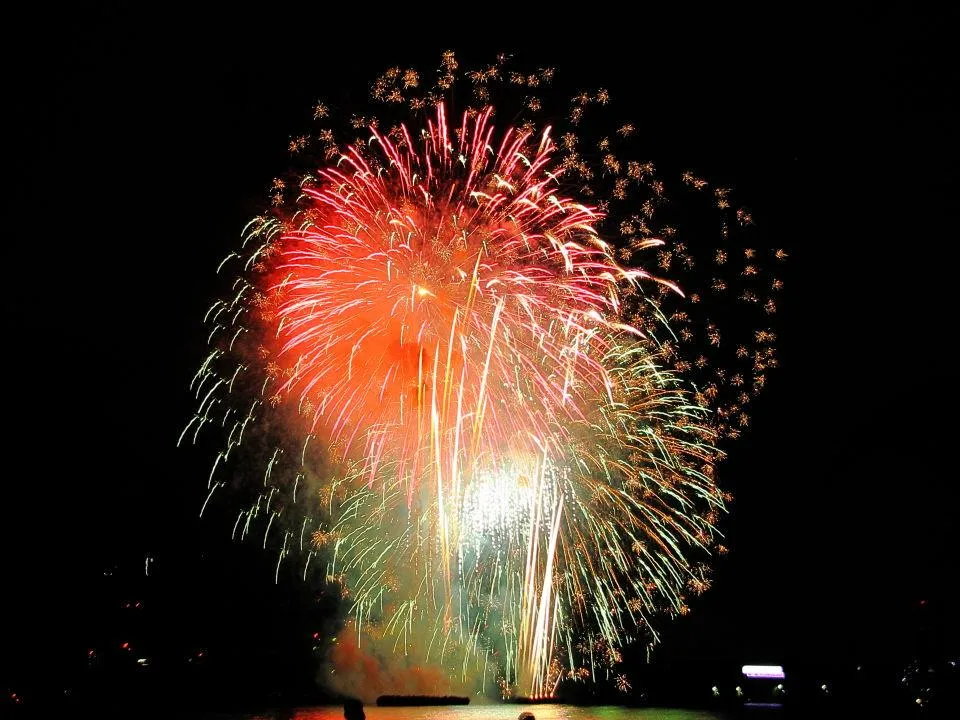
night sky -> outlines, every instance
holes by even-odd
[[[617,115],[633,122],[649,141],[651,158],[694,167],[731,184],[769,242],[791,252],[779,321],[781,363],[754,409],[752,430],[733,446],[717,477],[737,498],[722,525],[732,552],[717,562],[714,588],[665,633],[660,657],[804,662],[906,656],[915,649],[920,622],[957,654],[956,515],[954,317],[957,172],[956,14],[900,11],[639,11],[635,17],[557,15],[549,9],[501,20],[492,5],[481,19],[427,13],[378,19],[362,6],[310,11],[303,4],[263,15],[138,9],[24,10],[7,21],[4,41],[6,152],[4,351],[6,454],[0,532],[6,625],[0,670],[21,682],[99,641],[105,569],[136,577],[149,553],[163,579],[154,617],[175,646],[245,647],[233,634],[243,631],[251,653],[311,623],[308,591],[273,584],[271,559],[228,543],[229,528],[198,521],[210,458],[173,447],[194,406],[186,387],[205,351],[201,317],[215,296],[215,265],[236,244],[245,221],[261,207],[270,180],[284,170],[288,139],[305,129],[318,96],[347,108],[361,103],[374,76],[395,63],[431,72],[443,50],[454,49],[464,64],[487,62],[499,51],[515,53],[519,65],[553,65],[566,83],[609,87]]]

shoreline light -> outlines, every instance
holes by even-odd
[[[785,675],[782,666],[778,665],[744,665],[742,668],[742,673],[745,677],[750,678],[777,679],[785,679]]]

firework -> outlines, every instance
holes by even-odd
[[[240,540],[256,531],[283,558],[301,555],[304,578],[338,583],[357,634],[389,641],[399,653],[415,653],[481,688],[548,696],[561,681],[608,677],[617,688],[630,688],[625,676],[610,671],[620,660],[619,648],[632,640],[656,641],[656,616],[686,612],[686,597],[709,586],[706,565],[726,499],[713,480],[717,438],[734,436],[746,422],[745,406],[774,362],[772,330],[762,328],[732,356],[753,365],[747,372],[713,358],[713,351],[728,345],[717,322],[697,310],[712,303],[698,295],[685,297],[670,271],[694,272],[698,261],[670,226],[654,225],[666,197],[652,165],[621,158],[613,147],[635,133],[628,124],[584,154],[580,135],[527,120],[500,126],[491,93],[498,82],[531,90],[550,83],[553,72],[508,73],[502,59],[486,69],[461,73],[452,54],[445,54],[436,86],[419,94],[419,75],[394,68],[374,83],[374,100],[410,111],[407,121],[390,126],[374,118],[356,118],[351,125],[367,135],[341,145],[328,127],[290,142],[292,154],[315,150],[319,158],[300,175],[273,181],[271,211],[249,222],[240,248],[220,265],[237,278],[206,315],[211,351],[193,381],[199,407],[180,437],[193,442],[207,426],[222,428],[224,443],[211,468],[203,509],[225,484],[249,498],[232,527]],[[746,249],[738,287],[744,304],[775,310],[774,298],[754,288],[768,279],[753,249]],[[575,126],[609,95],[603,91],[574,98],[568,119]],[[475,103],[454,114],[447,91],[462,79],[472,83]],[[689,173],[681,179],[695,193],[709,192],[709,183]],[[728,189],[713,193],[716,210],[733,212]],[[712,248],[714,266],[724,267],[734,249]],[[534,114],[543,108],[539,97],[523,95],[523,108]],[[330,110],[320,103],[313,116],[326,123]],[[738,209],[739,228],[751,224],[748,211]],[[732,284],[717,272],[713,288]]]

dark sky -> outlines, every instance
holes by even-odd
[[[771,241],[792,251],[781,323],[782,364],[754,413],[754,430],[732,450],[719,478],[737,497],[725,526],[733,552],[718,564],[715,588],[668,635],[675,655],[739,651],[765,657],[865,654],[908,644],[918,602],[954,608],[957,492],[954,447],[953,301],[957,187],[955,42],[957,13],[907,11],[642,11],[629,19],[588,3],[581,18],[544,10],[501,22],[493,5],[481,19],[456,18],[454,11],[378,19],[360,6],[310,11],[301,5],[260,15],[142,9],[26,10],[6,24],[4,51],[7,159],[5,338],[6,449],[0,545],[15,646],[66,643],[86,621],[83,595],[103,567],[154,552],[161,563],[204,550],[213,533],[195,520],[208,465],[173,446],[193,407],[186,388],[204,349],[199,322],[213,295],[213,271],[285,162],[285,143],[304,126],[317,96],[359,102],[373,76],[394,63],[432,69],[445,48],[480,63],[505,50],[531,65],[553,65],[573,82],[609,86],[621,115],[634,118],[666,161],[698,164],[729,177]],[[258,583],[225,574],[195,591],[209,608]],[[206,607],[184,604],[185,624],[199,624]]]

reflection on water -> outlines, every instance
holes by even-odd
[[[481,704],[466,706],[415,707],[382,707],[370,706],[363,708],[367,720],[517,720],[520,713],[525,711],[533,714],[537,720],[722,720],[725,715],[709,711],[660,708],[631,708],[616,706],[602,706],[586,707],[556,704],[533,705]],[[219,720],[343,720],[343,707],[317,707],[263,714],[223,717]]]

